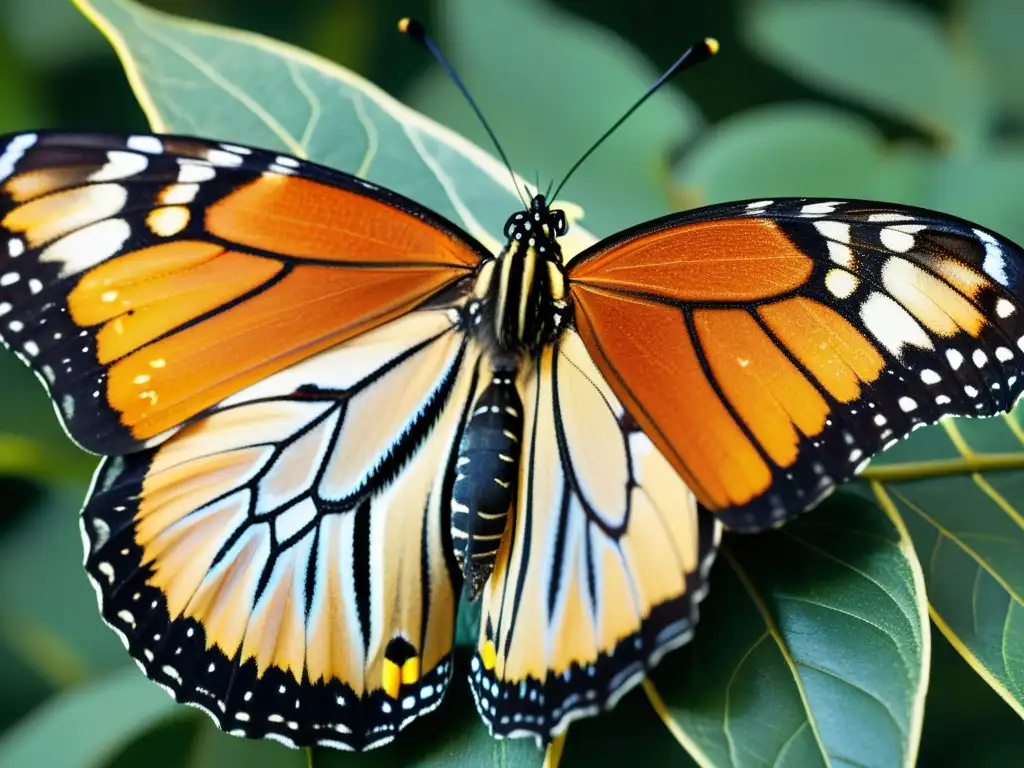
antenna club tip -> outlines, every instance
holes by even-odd
[[[720,45],[719,41],[715,38],[711,37],[707,37],[703,41],[708,51],[712,56],[718,53],[720,49]]]
[[[408,17],[401,18],[397,25],[399,32],[408,36],[417,41],[422,41],[426,35],[424,26],[419,22]]]

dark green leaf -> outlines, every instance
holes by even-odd
[[[248,768],[308,768],[308,758],[305,751],[292,749],[272,742],[246,739],[226,734],[218,730],[212,722],[204,717],[192,749],[187,768],[225,768],[233,766]]]
[[[59,694],[8,731],[0,739],[0,768],[24,768],[28,766],[50,766],[64,768],[97,768],[131,741],[133,737],[171,716],[185,711],[164,692],[147,680],[139,670],[131,666],[102,679]]]
[[[712,592],[704,605],[700,630],[689,650],[668,657],[652,676],[652,686],[682,742],[702,764],[719,766],[912,765],[918,748],[929,657],[929,640],[921,574],[911,548],[876,505],[857,494],[841,493],[783,530],[757,537],[729,536],[711,578]]]
[[[1024,518],[1024,472],[970,474],[900,482],[874,483],[875,493],[903,518],[922,562],[933,619],[950,642],[972,666],[1020,715],[1024,716]],[[948,422],[915,435],[902,446],[903,453],[913,453],[922,459],[939,460],[970,458],[979,453],[1021,452],[1024,447],[1024,434],[1015,416],[985,420]],[[888,461],[875,464],[879,467],[892,468]]]

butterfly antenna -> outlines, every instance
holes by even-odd
[[[624,113],[608,130],[597,139],[594,143],[570,169],[559,184],[550,199],[556,198],[565,184],[574,173],[603,143],[612,134],[663,85],[679,72],[692,67],[710,58],[718,52],[720,46],[717,40],[713,38],[707,38],[689,47],[648,89],[631,108]]]
[[[475,113],[491,140],[510,174],[515,189],[524,207],[529,210],[529,205],[523,196],[508,158],[496,136],[462,80],[452,65],[448,62],[426,30],[423,24],[410,18],[403,18],[398,23],[399,31],[425,47],[431,54],[460,91]]]

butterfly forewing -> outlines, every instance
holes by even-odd
[[[446,476],[437,469],[449,464],[475,381],[478,355],[443,310],[422,310],[312,358],[240,392],[154,449],[104,461],[81,519],[87,545],[86,568],[96,588],[105,620],[116,630],[146,673],[181,701],[205,708],[224,730],[251,737],[271,737],[294,746],[317,743],[360,749],[386,742],[415,717],[438,706],[449,678],[457,583],[445,545]]]
[[[68,432],[83,448],[112,455],[137,449],[236,392],[296,362],[404,314],[469,273],[485,254],[474,241],[415,204],[347,175],[273,153],[192,139],[43,133],[0,138],[0,337],[34,369],[48,388]]]
[[[1024,388],[1021,249],[998,235],[958,219],[923,210],[852,201],[768,200],[717,206],[662,219],[609,238],[574,260],[570,272],[576,323],[591,355],[621,401],[706,506],[734,530],[757,530],[780,523],[807,508],[856,471],[873,454],[916,428],[947,415],[985,416],[1008,411]]]

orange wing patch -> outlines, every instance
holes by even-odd
[[[140,449],[229,396],[286,367],[375,328],[422,305],[470,274],[486,254],[476,242],[411,201],[341,173],[267,152],[182,138],[25,134],[0,150],[0,317],[4,317],[3,336],[47,384],[68,433],[87,450],[113,455]]]
[[[659,294],[664,297],[686,301],[738,301],[768,298],[800,288],[810,275],[813,264],[810,258],[798,249],[772,221],[757,219],[727,219],[700,223],[681,228],[668,228],[606,246],[581,260],[574,261],[572,278],[577,284]]]
[[[876,381],[881,374],[885,364],[881,354],[852,324],[835,311],[811,299],[799,297],[763,306],[757,310],[772,332],[814,376],[833,398],[844,403],[854,401],[861,396],[865,385]]]
[[[814,436],[821,432],[829,412],[829,407],[822,396],[763,331],[746,310],[696,310],[693,314],[693,321],[711,372],[725,397],[772,461],[783,467],[789,466],[797,458],[799,434]]]
[[[682,311],[668,306],[598,290],[580,285],[573,286],[577,323],[582,338],[600,370],[626,408],[705,505],[717,508],[742,503],[765,491],[771,481],[770,468],[731,415],[702,368]]]
[[[440,231],[434,226],[388,204],[355,192],[329,187],[314,181],[297,177],[268,175],[247,183],[206,210],[206,228],[215,236],[248,247],[292,256],[325,261],[426,263],[457,268],[474,267],[479,259],[463,243]]]

